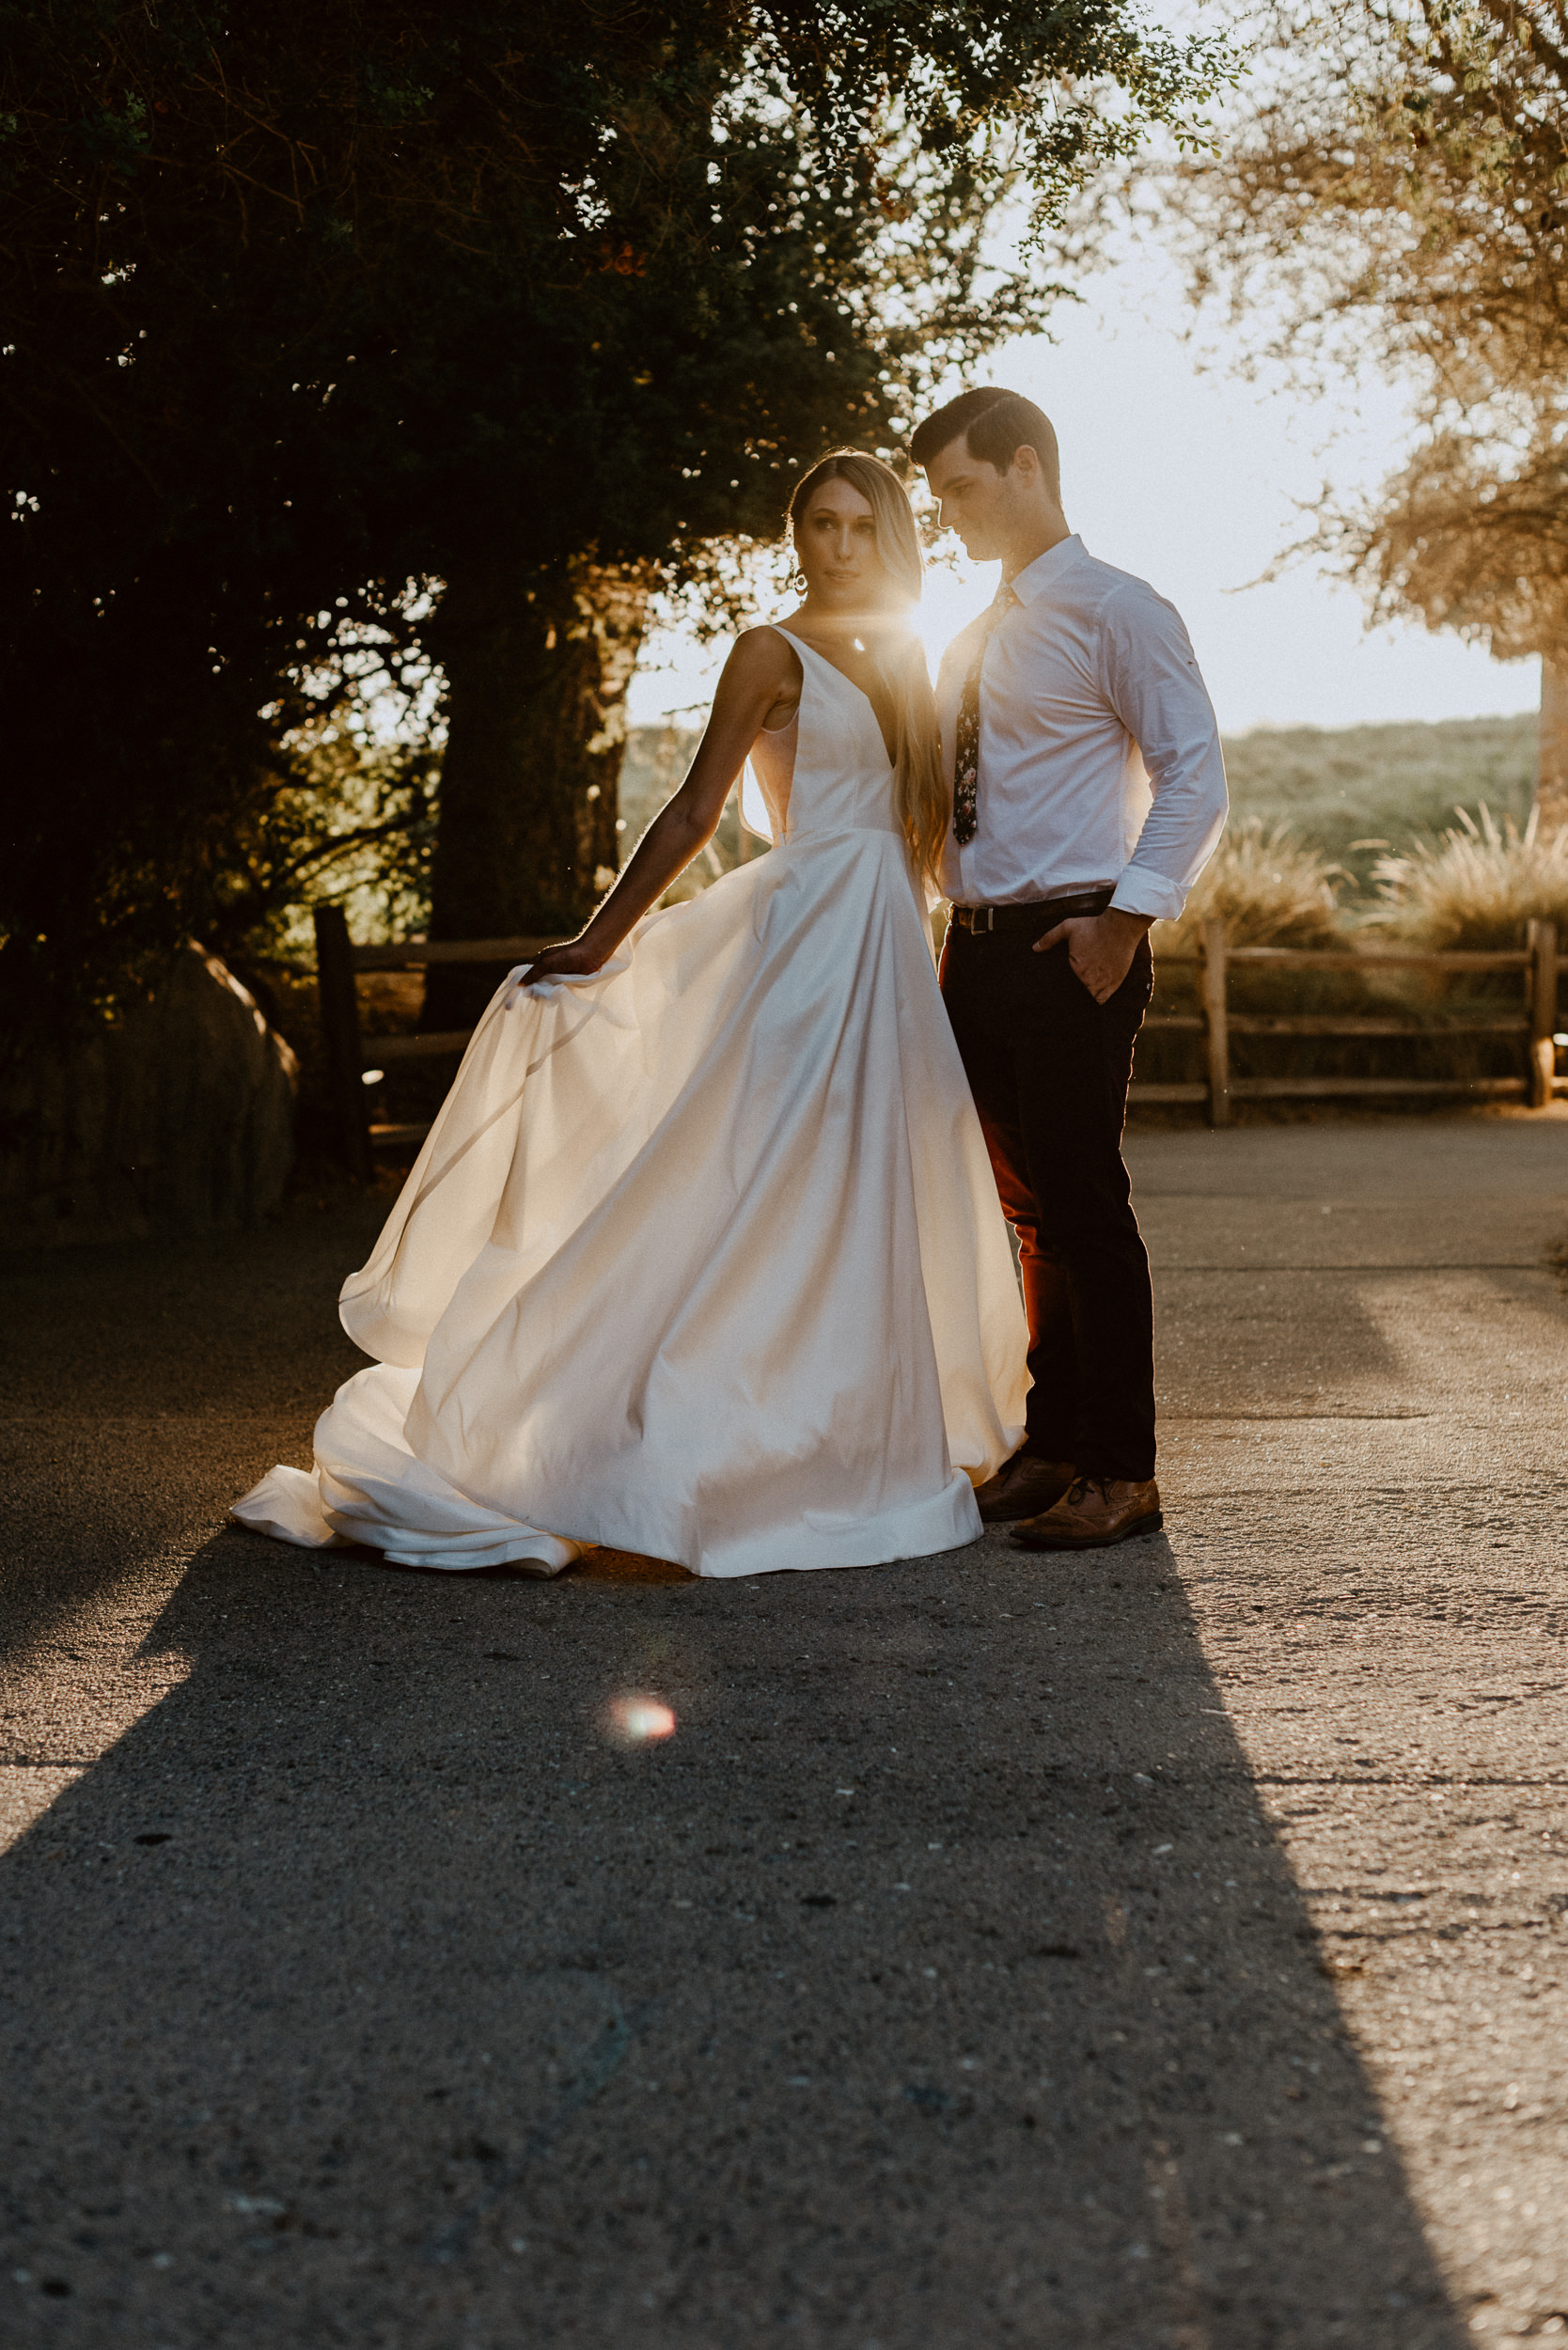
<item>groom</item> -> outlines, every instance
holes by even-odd
[[[1155,917],[1175,918],[1223,830],[1228,800],[1216,722],[1180,616],[1146,584],[1092,557],[1064,518],[1054,428],[1032,401],[1002,389],[971,389],[923,421],[911,452],[970,557],[1002,563],[995,603],[948,648],[936,687],[954,807],[941,877],[953,909],[943,957],[942,989],[987,1140],[1002,1204],[1019,1237],[1032,1379],[1023,1449],[977,1494],[982,1519],[1012,1522],[1014,1541],[1040,1550],[1092,1549],[1157,1530],[1152,1288],[1121,1149],[1134,1044],[1153,985],[1147,932]]]

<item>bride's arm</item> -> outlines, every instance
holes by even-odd
[[[716,831],[728,795],[761,727],[781,705],[797,703],[802,682],[799,658],[777,632],[760,627],[739,637],[725,666],[705,731],[684,781],[651,823],[608,895],[575,941],[548,949],[529,967],[528,979],[598,970]]]

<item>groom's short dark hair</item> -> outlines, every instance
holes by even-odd
[[[1034,402],[1016,393],[1000,387],[977,387],[961,394],[918,425],[911,441],[911,454],[916,464],[925,467],[951,442],[964,435],[970,455],[1006,473],[1019,446],[1030,446],[1038,455],[1052,493],[1059,500],[1059,469],[1056,435],[1048,418]]]

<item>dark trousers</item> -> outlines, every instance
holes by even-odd
[[[1027,1449],[1046,1459],[1074,1462],[1082,1476],[1143,1480],[1153,1478],[1155,1459],[1152,1288],[1147,1255],[1131,1204],[1129,1178],[1121,1151],[1134,1044],[1152,991],[1148,941],[1140,942],[1127,978],[1108,1004],[1099,1005],[1072,970],[1066,943],[1036,955],[1030,930],[972,934],[952,925],[942,958],[942,991],[982,1125],[1004,1212],[1018,1234],[1033,1384],[1027,1406]]]

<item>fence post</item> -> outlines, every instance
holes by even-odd
[[[1203,921],[1201,932],[1203,1004],[1207,1031],[1209,1099],[1208,1117],[1213,1128],[1231,1124],[1227,981],[1226,926],[1223,919],[1211,917]]]
[[[320,1019],[327,1063],[328,1081],[344,1163],[357,1179],[369,1183],[374,1171],[367,1110],[357,999],[346,916],[340,904],[320,904],[314,909]]]
[[[1529,1097],[1531,1107],[1539,1108],[1550,1105],[1554,1095],[1555,1048],[1552,1041],[1557,1023],[1557,925],[1548,920],[1530,920],[1527,942],[1531,958],[1529,1038]]]

